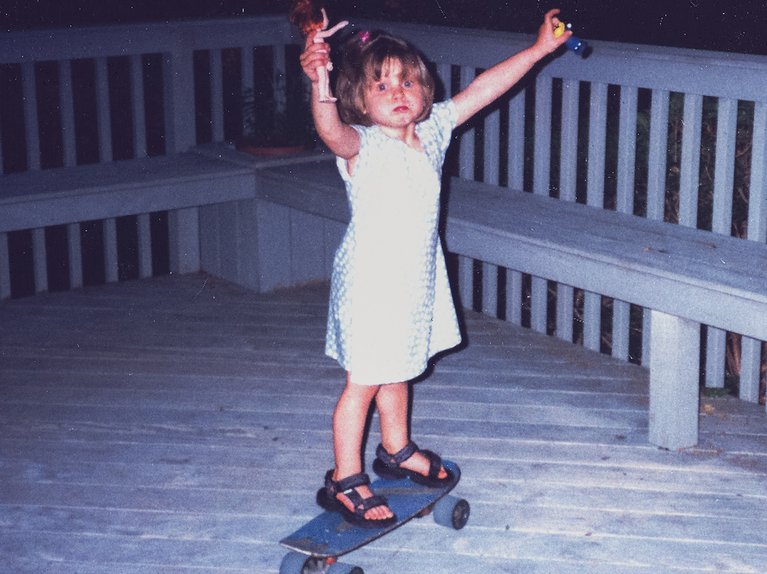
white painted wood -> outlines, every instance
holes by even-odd
[[[612,303],[612,328],[611,353],[613,357],[625,360],[629,360],[630,314],[630,304],[626,302],[614,299]]]
[[[506,320],[515,325],[521,325],[522,321],[522,273],[506,269]]]
[[[607,84],[592,83],[591,88],[589,114],[589,144],[587,172],[587,205],[599,208],[604,206],[605,185],[604,180],[606,148],[607,106]],[[599,351],[601,343],[602,297],[598,292],[586,291],[584,295],[583,323],[584,345],[591,350]]]
[[[175,273],[188,273],[200,270],[200,250],[199,209],[195,207],[168,211],[169,242],[170,264],[171,271]]]
[[[146,119],[144,93],[143,60],[141,54],[135,54],[130,57],[130,74],[132,121],[133,151],[135,158],[142,158],[147,156]]]
[[[33,265],[34,271],[35,293],[47,292],[48,288],[47,257],[46,237],[45,228],[36,228],[32,230],[33,248]]]
[[[152,244],[150,214],[144,213],[137,216],[138,251],[139,269],[139,278],[148,278],[152,276]],[[178,223],[174,220],[173,229],[173,236],[181,231],[177,227]],[[174,248],[173,260],[177,260],[177,252]],[[194,228],[193,232],[196,234],[198,230]],[[199,235],[195,235],[195,240],[198,236]],[[191,271],[199,269],[191,269]],[[174,216],[169,217],[174,218]]]
[[[223,74],[222,49],[212,49],[209,54],[210,62],[211,102],[212,107],[211,111],[212,133],[214,142],[220,142],[224,140],[224,118],[223,95]]]
[[[74,114],[74,99],[71,60],[65,59],[58,62],[59,94],[59,103],[61,115],[61,123],[63,151],[63,166],[73,166],[77,165],[76,132]]]
[[[3,187],[0,193],[0,231],[7,231],[40,227],[175,209],[250,198],[255,195],[253,170],[226,161],[191,152],[186,154],[78,166],[74,168],[53,169],[3,176]]]
[[[700,349],[700,325],[692,321],[683,320],[664,313],[652,311],[652,320],[650,372],[650,390],[649,439],[651,443],[673,450],[692,446],[698,444],[698,387],[697,366]]]
[[[741,364],[739,384],[739,399],[754,403],[758,403],[760,394],[760,385],[762,376],[763,352],[764,342],[747,337],[742,337],[741,342]]]
[[[132,282],[10,302],[0,305],[0,345],[10,351],[0,364],[4,400],[0,404],[0,475],[4,564],[16,572],[73,569],[85,574],[196,570],[217,574],[238,570],[277,574],[283,551],[276,541],[318,512],[313,499],[326,469],[332,467],[330,414],[343,384],[343,371],[322,354],[328,288],[309,288],[258,296],[202,274]],[[432,374],[414,388],[412,427],[415,441],[459,463],[464,474],[456,492],[473,505],[469,527],[457,532],[439,528],[429,520],[416,521],[348,557],[367,571],[433,572],[513,571],[612,574],[635,571],[701,572],[715,564],[735,570],[759,572],[767,539],[762,529],[767,421],[756,405],[726,399],[706,400],[701,418],[701,447],[676,453],[647,446],[647,371],[471,312],[465,314],[469,346],[438,361]],[[368,466],[380,436],[374,420],[365,450]]]
[[[537,76],[535,84],[535,121],[536,129],[534,139],[533,190],[536,195],[549,196],[550,192],[552,93],[553,87],[551,78],[544,76]],[[534,276],[531,281],[531,298],[530,302],[531,316],[531,328],[540,333],[546,333],[548,328],[548,283],[546,279]]]
[[[576,201],[578,148],[579,112],[579,81],[565,79],[562,83],[562,113],[560,164],[560,182],[559,199],[566,201]],[[559,283],[557,287],[556,316],[556,334],[560,339],[573,342],[574,291],[571,286]]]
[[[682,148],[680,165],[679,214],[679,224],[691,227],[696,227],[698,218],[699,179],[703,97],[685,93],[684,104],[682,134]]]
[[[551,143],[552,97],[552,79],[545,76],[537,76],[535,84],[535,125],[534,144],[533,193],[542,196],[550,196]]]
[[[520,90],[511,99],[509,103],[508,150],[507,164],[508,180],[508,186],[513,189],[522,190],[524,187],[524,164],[525,142],[525,90]]]
[[[476,130],[473,126],[463,130],[460,140],[458,174],[461,178],[470,180],[474,179],[475,151],[475,138]],[[476,69],[471,67],[461,67],[459,75],[460,89],[464,89],[472,82],[476,75]]]
[[[621,213],[634,214],[634,200],[636,157],[637,120],[638,91],[635,87],[627,86],[622,86],[620,90],[620,100],[618,145],[617,180],[617,196],[616,209]]]
[[[41,158],[39,124],[37,90],[35,74],[35,67],[33,61],[26,61],[21,64],[21,74],[23,98],[24,102],[23,108],[25,127],[25,135],[27,143],[26,152],[27,169],[32,170],[38,170],[41,166]]]
[[[163,52],[163,78],[165,109],[165,153],[170,154],[186,151],[196,143],[195,123],[190,120],[195,106],[194,93],[194,75],[193,56],[188,38],[184,38],[171,50]]]
[[[78,288],[83,286],[83,269],[81,239],[81,231],[79,223],[72,223],[67,226],[67,234],[69,265],[69,284],[70,288]]]
[[[493,317],[498,317],[498,266],[482,262],[482,312]]]
[[[484,156],[483,169],[483,181],[497,185],[500,185],[500,160],[501,156],[500,151],[500,110],[496,109],[486,117],[483,126],[484,130],[483,137]]]
[[[10,267],[10,263],[8,241],[8,233],[0,233],[0,300],[2,300],[10,297],[11,293]]]
[[[756,102],[754,112],[751,168],[749,191],[748,240],[756,241],[764,244],[767,240],[767,105],[763,102]],[[754,402],[758,400],[761,379],[762,351],[763,343],[744,337],[742,341],[742,349],[740,383],[740,398]]]
[[[111,108],[109,84],[108,60],[104,56],[95,58],[95,78],[97,105],[97,117],[99,140],[99,161],[103,162],[112,161],[113,157],[112,134],[110,112]]]
[[[651,220],[664,221],[666,178],[668,133],[669,107],[669,93],[663,90],[653,89],[651,99],[651,119],[649,141],[648,178],[646,217]]]
[[[103,221],[103,229],[104,253],[105,279],[107,283],[117,282],[119,279],[119,267],[116,222],[116,218],[108,218]]]
[[[466,257],[458,256],[459,292],[459,296],[461,304],[464,309],[471,309],[473,306],[473,289],[474,284],[473,259]]]

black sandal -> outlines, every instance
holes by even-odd
[[[355,489],[362,486],[370,486],[370,477],[365,473],[359,473],[337,481],[333,480],[333,469],[326,472],[325,481],[325,487],[320,489],[317,494],[317,503],[326,510],[333,512],[340,512],[346,521],[359,527],[375,529],[390,526],[396,522],[396,516],[383,519],[370,519],[364,517],[367,511],[373,508],[381,506],[388,506],[386,498],[375,494],[368,498],[363,498]],[[347,497],[354,506],[354,511],[351,510],[336,497],[340,493]]]
[[[406,446],[395,454],[391,454],[386,451],[382,444],[378,445],[376,453],[377,457],[373,464],[373,469],[380,477],[388,479],[399,479],[407,477],[417,483],[432,487],[441,486],[453,480],[452,473],[446,468],[447,477],[442,478],[438,476],[442,467],[442,461],[439,455],[429,450],[420,450],[414,442],[410,441]],[[430,466],[428,476],[417,472],[400,466],[417,452],[423,454],[429,461]]]

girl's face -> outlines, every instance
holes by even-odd
[[[390,60],[383,68],[380,79],[371,81],[365,92],[365,110],[372,122],[386,129],[401,130],[416,122],[423,114],[425,110],[425,95],[424,88],[414,75],[405,73],[402,64],[397,60]]]

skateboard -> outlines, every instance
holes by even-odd
[[[453,479],[440,487],[430,487],[419,484],[407,478],[393,480],[380,478],[372,482],[373,492],[387,497],[388,505],[397,517],[397,522],[388,526],[375,529],[358,527],[346,522],[340,513],[325,511],[279,542],[291,551],[282,559],[280,574],[364,574],[362,569],[354,565],[338,562],[338,558],[359,548],[383,536],[414,518],[432,514],[436,523],[459,530],[468,522],[470,511],[469,503],[465,500],[449,494],[460,479],[460,469],[455,463],[443,459],[443,465],[452,475]]]

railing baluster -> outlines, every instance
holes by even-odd
[[[587,205],[602,209],[604,205],[604,180],[606,147],[607,101],[608,88],[606,84],[592,83],[591,87],[589,125],[589,144],[587,178]],[[601,295],[597,293],[584,292],[584,346],[595,351],[599,351],[601,346]]]
[[[78,288],[83,286],[82,258],[81,237],[80,223],[72,223],[67,226],[69,265],[69,284],[70,288]]]
[[[41,167],[41,157],[39,128],[38,101],[36,83],[35,67],[34,62],[25,62],[21,64],[21,75],[24,105],[23,105],[26,141],[26,158],[28,170],[39,170]]]
[[[76,134],[74,112],[74,101],[71,60],[66,59],[59,62],[59,93],[62,128],[63,156],[64,166],[73,166],[77,165],[77,155]]]
[[[139,278],[147,278],[152,276],[152,255],[150,214],[139,214],[137,218],[138,244],[139,266]]]
[[[212,131],[213,142],[220,142],[224,140],[224,118],[223,95],[223,77],[222,50],[217,48],[210,50],[210,65],[211,95],[212,107],[211,111]]]
[[[37,228],[32,231],[33,244],[32,251],[34,274],[35,292],[40,293],[48,291],[47,258],[46,237],[44,228]]]
[[[712,221],[712,232],[730,236],[732,225],[732,194],[735,164],[734,160],[736,144],[738,104],[737,100],[724,98],[719,100],[717,117],[714,186]],[[707,332],[705,378],[706,386],[712,388],[723,388],[725,383],[726,331],[709,326]]]
[[[6,299],[11,296],[10,260],[9,256],[8,239],[8,233],[0,233],[0,300]]]
[[[513,189],[521,191],[524,187],[525,128],[525,90],[521,90],[509,101],[508,152],[507,162],[508,180],[508,186]],[[518,271],[506,269],[506,294],[505,298],[506,320],[518,325],[522,322],[521,304],[522,300],[522,274]]]
[[[539,76],[536,81],[535,90],[535,104],[536,126],[534,141],[533,192],[538,195],[549,196],[550,192],[551,136],[552,102],[552,81],[550,77]],[[531,326],[536,332],[547,333],[548,287],[548,282],[545,278],[533,277],[531,289]]]
[[[131,102],[133,113],[133,135],[134,157],[138,158],[147,156],[146,121],[144,99],[144,90],[143,67],[142,59],[141,55],[133,55],[130,59],[131,81]]]
[[[116,218],[110,218],[103,221],[103,228],[102,232],[103,236],[104,250],[105,278],[107,283],[119,281],[119,267],[116,222]]]
[[[703,97],[692,94],[685,94],[684,101],[682,136],[682,146],[680,172],[679,207],[679,224],[696,228],[697,224],[700,156],[701,146],[702,111]]]
[[[633,87],[622,86],[620,93],[619,131],[618,148],[617,179],[617,195],[616,210],[623,213],[634,214],[634,204],[636,141],[638,94],[637,88]],[[611,355],[627,361],[629,354],[630,324],[630,306],[626,301],[613,300],[612,333],[612,344]]]
[[[669,92],[661,90],[653,90],[651,98],[651,118],[649,140],[648,174],[646,218],[660,221],[664,220],[668,135],[669,107]]]
[[[109,86],[108,61],[106,57],[99,57],[95,59],[95,74],[97,106],[97,116],[99,139],[99,158],[100,162],[107,162],[113,160],[111,120],[110,113],[111,105],[109,93]]]
[[[563,201],[575,201],[577,190],[578,132],[579,126],[579,106],[580,96],[579,92],[580,82],[576,80],[564,79],[562,87],[562,109],[560,163],[559,184],[559,198]],[[556,334],[560,339],[573,342],[574,290],[570,285],[557,284]]]
[[[459,177],[469,180],[474,180],[475,152],[475,144],[474,140],[476,130],[472,127],[464,132],[460,140],[459,157]],[[460,88],[463,89],[469,85],[475,76],[475,70],[466,66],[460,68]]]
[[[754,108],[751,168],[749,187],[748,228],[747,239],[760,242],[764,244],[767,240],[767,102],[757,102]],[[752,402],[759,401],[763,342],[746,337],[741,339],[741,366],[739,392],[740,398]]]
[[[484,155],[483,177],[484,182],[496,185],[500,185],[500,110],[495,110],[485,119],[483,139]],[[484,262],[482,266],[483,270],[482,308],[484,313],[493,316],[498,316],[498,266]]]

